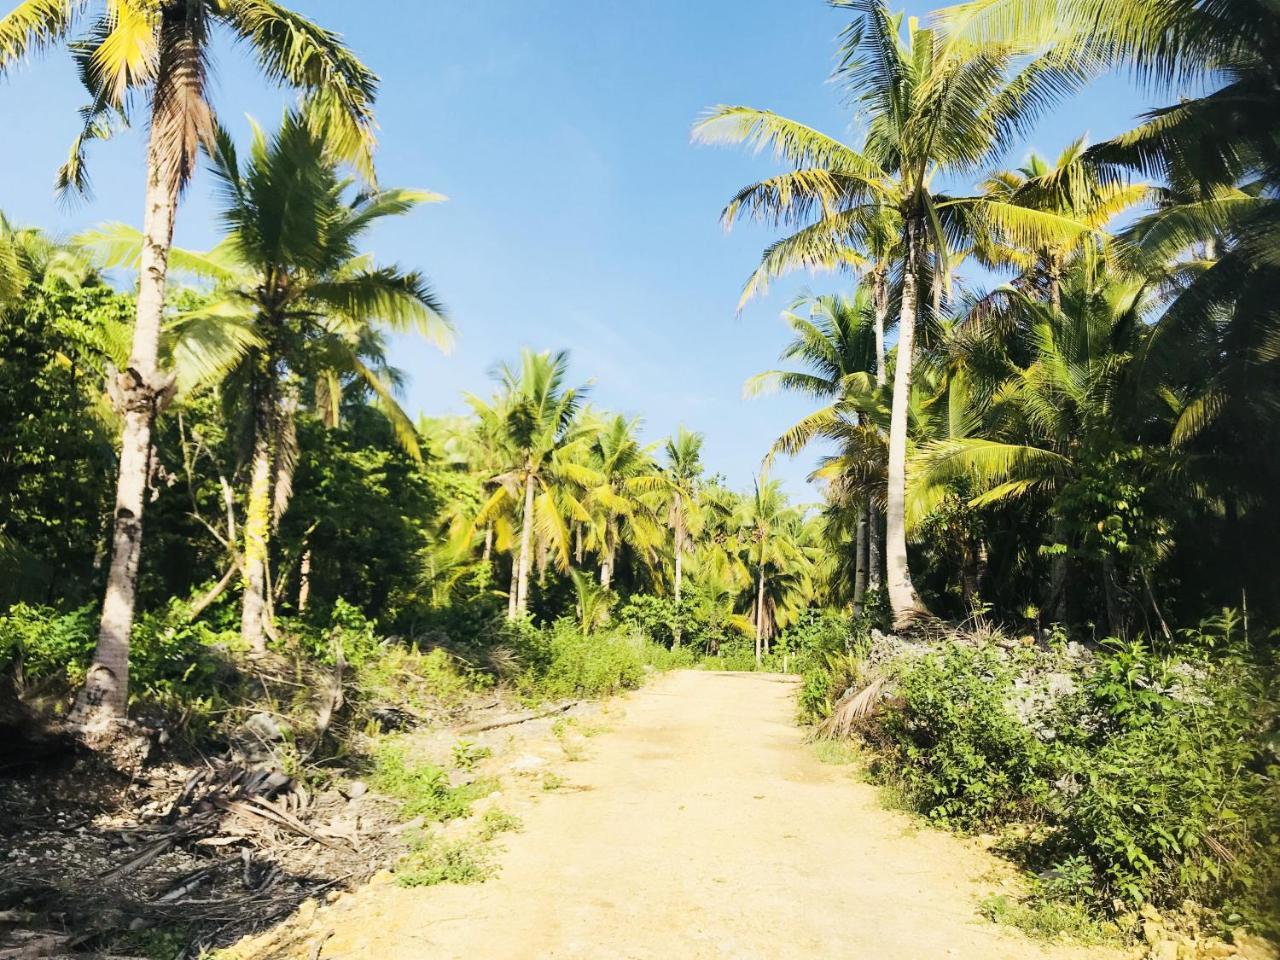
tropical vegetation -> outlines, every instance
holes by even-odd
[[[773,168],[727,198],[725,226],[753,219],[778,232],[747,277],[740,302],[763,297],[782,275],[808,269],[825,288],[791,301],[780,360],[743,385],[757,404],[780,390],[803,398],[808,411],[763,450],[757,476],[727,479],[711,470],[704,435],[687,425],[656,439],[639,411],[608,411],[568,350],[510,346],[458,416],[407,411],[396,337],[419,336],[446,350],[458,324],[421,270],[374,257],[370,231],[444,197],[380,183],[373,166],[375,77],[333,33],[269,0],[26,0],[0,20],[0,72],[42,48],[67,45],[88,91],[82,131],[57,179],[60,189],[88,191],[86,149],[146,110],[146,200],[140,228],[114,222],[69,239],[0,219],[0,700],[58,720],[96,747],[159,715],[198,748],[243,719],[266,664],[292,663],[300,686],[350,668],[354,715],[391,689],[411,708],[420,681],[442,702],[499,684],[527,702],[611,694],[671,665],[799,673],[799,715],[822,735],[861,740],[872,772],[906,805],[950,828],[990,831],[1030,871],[1033,896],[1112,921],[1194,897],[1219,923],[1276,931],[1277,685],[1280,559],[1280,296],[1280,15],[1273,0],[971,0],[917,21],[875,0],[831,0],[845,18],[833,79],[852,115],[847,138],[755,106],[715,106],[693,125],[693,140],[771,151]],[[1044,157],[1023,145],[1051,109],[1107,71],[1126,72],[1164,102],[1125,134]],[[220,30],[243,42],[265,77],[299,93],[276,127],[233,131],[213,114],[209,45]],[[198,171],[214,188],[219,241],[207,251],[172,244],[180,198]],[[807,500],[786,490],[775,464],[806,450],[817,459]]]

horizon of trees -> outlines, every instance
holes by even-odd
[[[490,393],[468,395],[469,415],[412,420],[398,402],[406,375],[392,363],[387,336],[414,332],[445,348],[453,330],[441,300],[418,271],[374,262],[360,243],[371,224],[441,198],[376,183],[368,134],[376,80],[334,36],[274,4],[185,1],[159,12],[144,4],[127,34],[78,50],[95,107],[61,182],[83,188],[82,150],[134,99],[152,111],[148,215],[141,230],[110,223],[63,244],[35,229],[0,222],[0,560],[3,603],[102,604],[98,651],[75,716],[109,723],[126,715],[129,639],[135,608],[237,626],[244,648],[259,653],[286,636],[289,618],[322,620],[341,598],[402,634],[469,643],[495,621],[573,617],[587,633],[614,615],[707,651],[750,642],[756,663],[812,610],[891,619],[904,630],[935,615],[958,622],[979,614],[1031,631],[1057,624],[1074,636],[1167,635],[1229,605],[1274,623],[1280,457],[1271,443],[1280,413],[1280,270],[1273,37],[1260,2],[1169,7],[1150,0],[974,0],[919,24],[872,0],[836,0],[851,15],[834,77],[862,121],[850,144],[763,109],[718,106],[695,126],[695,140],[771,147],[783,171],[741,190],[723,211],[726,225],[750,217],[786,230],[745,284],[744,301],[795,268],[839,272],[838,292],[799,298],[784,316],[793,334],[779,368],[751,379],[746,391],[792,390],[814,398],[815,409],[775,442],[751,487],[736,491],[704,468],[697,432],[644,443],[638,418],[596,408],[562,352],[524,350],[497,368]],[[1132,69],[1161,91],[1188,79],[1214,88],[1154,114],[1121,138],[1007,166],[1013,145],[1053,104],[1110,68]],[[208,108],[200,52],[215,21],[241,33],[258,50],[265,75],[303,92],[274,132],[256,132],[244,154]],[[224,238],[208,252],[172,248],[172,217],[201,151],[217,190]],[[30,50],[65,40],[70,24],[52,3],[44,20],[14,12],[0,21],[0,71]],[[815,476],[822,504],[791,504],[766,464],[818,441],[827,445]],[[113,289],[106,269],[137,269],[136,293]],[[967,263],[1007,278],[990,288],[968,279]]]

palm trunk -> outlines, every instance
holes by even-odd
[[[482,557],[482,561],[487,567],[491,560],[494,537],[494,530],[492,524],[488,524],[485,528]]]
[[[1049,258],[1048,269],[1049,296],[1051,306],[1055,315],[1060,314],[1062,309],[1061,292],[1061,268],[1056,255],[1051,254]]]
[[[606,529],[602,546],[602,554],[600,574],[600,583],[602,587],[608,588],[612,582],[614,558],[614,547],[608,530]]]
[[[516,617],[518,594],[518,573],[519,565],[517,556],[513,553],[511,557],[511,568],[508,597],[508,619],[512,621]]]
[[[765,579],[763,563],[758,570],[757,584],[755,646],[755,662],[758,670],[762,665],[762,657],[764,622]]]
[[[867,555],[870,506],[865,504],[860,511],[856,529],[855,546],[855,573],[853,599],[853,608],[855,617],[861,615],[867,587]]]
[[[310,548],[306,547],[301,558],[299,573],[299,586],[297,602],[297,612],[300,617],[305,613],[309,601],[310,585],[310,578],[312,559],[312,553]]]
[[[887,382],[887,370],[885,344],[885,334],[889,305],[889,292],[885,265],[878,265],[873,274],[873,294],[875,314],[874,322],[876,345],[876,383],[882,388]],[[880,512],[875,506],[868,504],[867,586],[871,591],[879,591],[882,585],[883,553],[883,525],[880,518]]]
[[[674,527],[674,596],[678,605],[682,596],[682,582],[683,576],[682,559],[684,538],[683,519],[681,514],[677,512]]]
[[[878,386],[883,386],[887,381],[885,338],[885,329],[889,307],[887,278],[885,266],[879,263],[873,271],[874,324],[876,356],[876,381]]]
[[[885,559],[888,591],[895,627],[902,628],[926,613],[919,601],[910,577],[905,528],[905,481],[909,403],[911,387],[917,305],[918,225],[909,219],[906,232],[903,288],[891,413],[888,459]]]
[[[255,434],[244,526],[243,585],[241,637],[253,652],[264,652],[266,648],[267,592],[269,585],[267,575],[272,493],[272,459],[270,398],[265,383],[258,383],[259,395],[256,402]]]
[[[1050,586],[1048,598],[1044,608],[1050,622],[1065,623],[1067,619],[1069,558],[1065,552],[1053,554],[1050,561]],[[1053,523],[1053,535],[1056,546],[1065,548],[1069,532],[1068,524],[1059,517]]]
[[[524,512],[522,518],[515,615],[520,616],[526,614],[528,607],[528,593],[530,573],[532,562],[532,539],[535,484],[531,468],[526,475],[524,502]]]
[[[875,506],[869,506],[868,511],[867,575],[867,586],[870,591],[879,591],[883,584],[883,526],[881,513]]]
[[[104,727],[127,716],[129,641],[133,622],[143,529],[143,515],[150,470],[151,437],[154,421],[171,394],[173,380],[162,377],[157,365],[169,252],[179,194],[180,172],[164,140],[165,132],[153,124],[148,145],[148,168],[136,318],[127,370],[119,378],[119,404],[124,420],[112,536],[112,554],[94,658],[70,719],[86,727]]]

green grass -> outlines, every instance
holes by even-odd
[[[472,802],[498,788],[495,780],[483,778],[463,786],[453,787],[445,770],[432,764],[415,762],[408,757],[403,745],[393,742],[384,742],[376,752],[371,783],[375,789],[399,801],[401,805],[401,816],[405,819],[421,817],[429,821],[443,821],[465,816],[469,813]]]
[[[479,839],[446,840],[423,833],[415,842],[408,853],[396,867],[396,883],[403,887],[422,887],[446,883],[467,884],[481,883],[495,873],[496,869]]]
[[[839,765],[848,765],[856,763],[861,759],[861,752],[855,744],[845,740],[834,740],[824,739],[814,741],[813,750],[818,760],[824,764]]]
[[[518,817],[497,808],[489,808],[482,817],[477,835],[480,840],[486,842],[490,841],[500,834],[519,831],[523,826],[522,822]]]
[[[1037,897],[1022,898],[1004,894],[995,894],[984,899],[979,906],[982,913],[990,921],[1014,927],[1036,939],[1051,940],[1067,938],[1089,946],[1118,941],[1118,931],[1114,924],[1095,919],[1083,903],[1053,900]]]

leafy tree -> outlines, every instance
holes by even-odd
[[[911,582],[906,547],[905,499],[908,414],[917,319],[931,286],[937,303],[957,240],[993,230],[1025,243],[1082,232],[1074,221],[986,196],[953,196],[934,189],[938,173],[971,169],[997,157],[1058,90],[1076,80],[1076,71],[1055,55],[1036,59],[1011,76],[1020,51],[1011,45],[979,45],[910,23],[903,38],[901,17],[891,15],[879,0],[839,2],[860,15],[843,35],[837,79],[867,117],[863,148],[857,149],[774,113],[745,107],[718,107],[694,129],[699,139],[769,146],[795,170],[742,189],[724,212],[728,224],[744,213],[773,222],[807,225],[843,248],[885,224],[887,208],[901,228],[894,250],[901,262],[898,339],[888,451],[886,560],[888,587],[896,621],[904,625],[925,612]]]
[[[218,25],[251,48],[263,73],[271,80],[310,92],[322,114],[340,128],[342,148],[371,176],[372,112],[377,79],[328,31],[271,0],[110,0],[100,5],[85,36],[68,43],[91,101],[82,111],[83,128],[57,178],[60,189],[88,190],[84,151],[89,142],[109,136],[118,121],[127,121],[131,105],[141,98],[148,103],[147,178],[136,319],[129,358],[115,388],[124,422],[109,573],[95,661],[74,715],[86,728],[124,717],[127,700],[129,637],[133,619],[153,421],[172,395],[173,381],[158,365],[169,251],[179,196],[195,168],[200,145],[213,146],[215,121],[207,95],[210,88],[209,48]],[[86,5],[85,0],[24,0],[0,20],[0,71],[9,70],[24,57],[67,40]]]
[[[333,142],[311,117],[291,112],[271,140],[259,129],[243,164],[227,133],[219,131],[212,167],[221,185],[222,217],[229,231],[220,245],[206,254],[173,250],[173,265],[214,281],[217,295],[177,320],[183,347],[177,358],[179,373],[190,379],[227,369],[251,415],[247,433],[252,454],[241,560],[243,589],[242,637],[251,648],[263,650],[270,623],[268,558],[271,526],[287,505],[292,467],[296,454],[293,420],[302,384],[311,384],[323,417],[335,423],[344,382],[353,378],[371,391],[411,455],[420,455],[414,426],[395,400],[395,375],[386,367],[378,330],[417,331],[444,347],[452,332],[439,303],[420,274],[376,265],[358,251],[362,236],[382,218],[405,214],[421,202],[441,199],[420,191],[389,189],[346,196],[348,183],[339,176]],[[119,224],[88,238],[107,248],[110,262],[137,264],[142,237]]]

